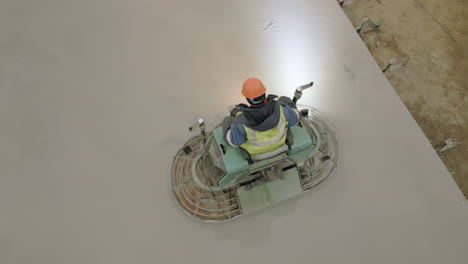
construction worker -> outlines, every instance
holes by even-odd
[[[276,94],[266,96],[266,89],[262,82],[256,78],[248,78],[243,84],[241,92],[249,104],[239,104],[231,112],[231,116],[224,119],[222,124],[225,129],[225,138],[228,144],[235,147],[239,146],[246,150],[250,155],[264,153],[273,150],[281,146],[285,143],[287,132],[287,128],[295,125],[299,122],[300,115],[295,105],[291,99],[287,97],[283,97],[277,98]]]

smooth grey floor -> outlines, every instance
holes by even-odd
[[[128,0],[98,1],[7,0],[0,3],[0,264],[101,263],[408,263],[468,263],[468,209],[458,188],[421,131],[334,0],[248,1],[182,1]],[[294,87],[313,80],[315,87],[305,92],[302,102],[317,108],[326,114],[339,132],[342,154],[338,171],[312,194],[226,224],[203,224],[186,217],[170,198],[169,180],[172,157],[191,135],[186,128],[201,115],[211,127],[226,113],[228,106],[243,101],[240,90],[243,79],[252,76],[261,78],[271,93],[292,95]]]

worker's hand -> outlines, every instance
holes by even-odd
[[[235,106],[231,109],[230,108],[230,113],[231,117],[235,117],[236,116],[239,111],[240,113],[240,109],[237,105]]]
[[[227,131],[230,127],[233,121],[233,118],[231,116],[227,116],[222,120],[221,125],[221,126],[223,130],[223,134],[225,135]]]
[[[296,105],[290,98],[285,96],[282,96],[278,98],[277,101],[287,105],[295,109],[297,109],[297,106]]]

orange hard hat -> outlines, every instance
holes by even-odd
[[[241,94],[247,98],[256,98],[262,95],[266,92],[266,88],[260,80],[256,78],[250,78],[246,80],[245,80],[243,84]]]

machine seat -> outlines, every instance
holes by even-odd
[[[286,144],[284,144],[280,146],[280,147],[265,153],[255,154],[251,155],[251,159],[254,161],[258,161],[268,159],[278,155],[284,152],[288,151],[288,145]]]

